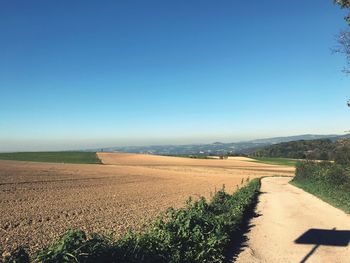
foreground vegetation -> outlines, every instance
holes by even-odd
[[[296,169],[296,175],[291,183],[317,196],[321,199],[343,210],[348,213],[350,213],[350,165],[327,162],[318,163],[310,161],[298,163]]]
[[[298,160],[285,158],[278,158],[262,157],[260,158],[256,157],[255,156],[254,161],[261,163],[271,164],[278,165],[293,166],[293,167],[297,164]]]
[[[231,195],[222,190],[216,193],[210,203],[203,198],[196,201],[189,199],[184,209],[169,209],[162,215],[142,233],[131,232],[121,239],[117,240],[108,237],[95,234],[88,236],[81,230],[70,230],[51,246],[38,252],[32,261],[39,262],[141,262],[157,263],[203,262],[223,262],[225,258],[225,250],[230,242],[239,239],[238,233],[245,216],[252,208],[256,201],[260,186],[260,179],[255,179]],[[21,248],[10,254],[6,255],[5,262],[13,262],[13,260],[23,260],[18,262],[29,262],[28,253]]]
[[[98,158],[95,152],[86,152],[70,151],[68,152],[27,152],[5,153],[0,153],[0,160],[13,160],[24,161],[43,162],[66,163],[92,164],[99,164],[102,162]]]

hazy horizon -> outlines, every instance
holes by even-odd
[[[331,49],[337,44],[336,35],[347,26],[343,20],[346,10],[341,10],[330,1],[292,1],[282,5],[274,0],[252,3],[225,0],[219,3],[211,1],[183,1],[169,2],[151,0],[146,2],[92,1],[36,1],[24,2],[15,0],[2,2],[0,6],[0,27],[2,32],[0,70],[0,151],[70,150],[132,145],[181,144],[243,141],[252,139],[309,134],[341,134],[348,130],[349,110],[345,104],[349,94],[349,77],[341,71],[346,64],[344,56],[332,54]]]
[[[56,140],[50,141],[40,140],[34,141],[36,147],[33,147],[33,140],[19,142],[15,140],[13,143],[9,142],[0,141],[1,149],[0,147],[0,152],[10,152],[41,151],[66,151],[100,149],[113,147],[134,146],[142,146],[169,145],[178,145],[201,144],[209,144],[217,142],[226,143],[233,143],[242,142],[260,139],[268,139],[282,137],[289,137],[305,135],[343,135],[346,133],[327,133],[323,134],[309,133],[303,133],[301,134],[292,134],[281,136],[274,136],[250,137],[245,137],[233,139],[228,138],[214,139],[206,139],[201,140],[197,138],[190,139],[190,138],[178,140],[170,140],[155,138],[146,142],[138,139],[135,139],[128,143],[122,140],[117,140],[107,139],[107,141],[99,140],[71,140],[70,142],[66,140]]]

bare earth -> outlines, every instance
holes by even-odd
[[[294,168],[250,162],[246,159],[208,160],[129,154],[121,154],[99,153],[104,165],[41,163],[13,161],[0,161],[0,248],[8,250],[18,245],[27,246],[32,251],[49,244],[68,229],[73,228],[80,228],[88,232],[111,233],[117,237],[125,233],[128,228],[139,229],[147,222],[169,207],[181,207],[189,196],[195,197],[204,196],[208,198],[225,183],[227,191],[233,192],[243,179],[272,175],[290,175],[294,173]]]
[[[350,262],[350,249],[349,245],[350,233],[350,216],[298,188],[287,183],[291,178],[271,177],[262,179],[262,190],[263,194],[260,195],[257,211],[261,215],[251,220],[252,228],[248,235],[248,245],[239,256],[237,262],[244,263],[267,262],[271,263],[276,262],[303,262],[346,263]],[[317,229],[319,230],[308,232],[314,234],[302,239],[301,245],[294,242],[309,229]],[[343,243],[342,246],[335,246],[335,243]],[[322,231],[325,230],[331,230],[335,228],[335,231]],[[317,243],[323,243],[318,246]]]

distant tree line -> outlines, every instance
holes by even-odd
[[[347,164],[345,163],[350,163],[350,139],[342,139],[337,141],[333,141],[329,139],[319,139],[317,140],[304,140],[288,142],[281,143],[265,147],[254,152],[249,155],[252,157],[267,157],[288,158],[299,159],[322,160],[336,160],[340,163]]]

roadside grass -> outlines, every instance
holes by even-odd
[[[197,263],[201,262],[216,263],[224,262],[227,248],[232,241],[239,240],[241,223],[246,219],[246,215],[252,208],[252,204],[255,204],[260,188],[260,179],[255,179],[232,194],[228,194],[223,189],[216,193],[210,202],[202,197],[195,201],[189,199],[184,208],[180,209],[171,208],[161,215],[141,233],[130,232],[120,239],[114,240],[110,237],[95,234],[89,235],[80,230],[70,230],[49,247],[37,252],[33,259],[34,262],[107,262],[130,263],[142,262],[147,263]],[[25,260],[20,262],[28,262],[28,254],[22,247],[12,253],[8,253],[3,262],[16,262],[19,257]]]
[[[97,156],[95,152],[88,152],[70,151],[62,152],[26,152],[4,153],[0,153],[0,160],[14,160],[23,161],[42,162],[65,163],[88,164],[100,164],[101,162]]]
[[[329,162],[322,162],[320,163],[310,161],[306,162],[297,163],[296,171],[296,175],[290,183],[318,197],[322,200],[340,209],[349,214],[350,214],[350,167],[345,166]]]
[[[254,162],[264,163],[267,164],[282,165],[289,166],[293,166],[293,167],[297,164],[298,160],[294,159],[284,158],[278,158],[262,157],[256,158],[258,157],[253,157],[255,158],[252,158]]]
[[[316,184],[312,182],[308,182],[306,181],[302,182],[298,181],[291,181],[290,183],[295,186],[300,188],[307,192],[312,194],[316,196],[322,200],[332,205],[333,206],[338,208],[349,214],[350,214],[350,204],[349,193],[341,191],[334,189],[333,190],[321,184]]]

